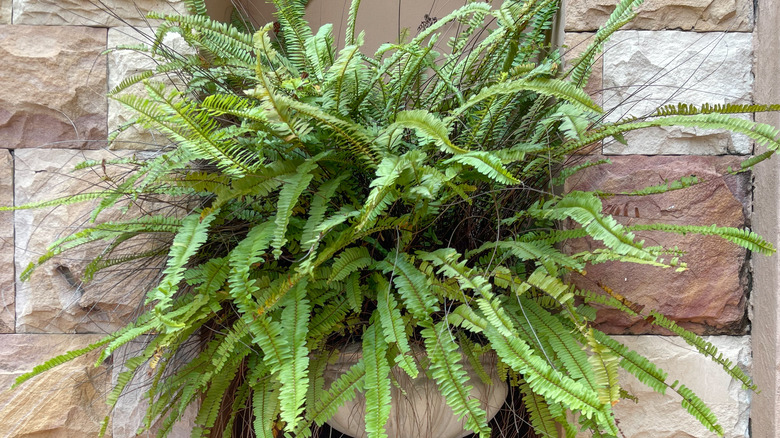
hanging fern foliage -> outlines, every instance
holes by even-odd
[[[647,359],[595,328],[595,305],[609,307],[674,332],[747,388],[757,389],[748,375],[710,344],[655,310],[646,309],[605,288],[595,291],[581,290],[571,280],[594,264],[608,261],[685,269],[685,257],[674,248],[649,247],[633,233],[650,230],[679,235],[716,236],[755,253],[771,255],[775,247],[749,229],[657,223],[625,225],[605,211],[601,199],[615,194],[600,190],[561,193],[560,186],[586,168],[611,165],[609,160],[577,161],[571,155],[596,141],[651,127],[676,126],[727,129],[747,135],[770,152],[744,161],[733,173],[747,170],[780,149],[779,130],[731,115],[780,109],[777,105],[668,105],[643,118],[608,122],[583,87],[606,39],[633,17],[641,0],[623,0],[580,57],[563,70],[560,51],[548,43],[557,0],[471,2],[420,29],[412,39],[383,45],[373,54],[363,53],[364,36],[356,27],[360,0],[350,2],[345,35],[334,35],[332,24],[313,32],[304,18],[304,0],[274,0],[277,21],[250,32],[246,19],[221,24],[208,17],[204,0],[185,0],[190,16],[151,14],[163,22],[150,45],[125,48],[143,52],[159,61],[156,67],[124,79],[109,95],[135,112],[136,125],[163,133],[172,144],[165,153],[150,158],[82,163],[81,169],[107,165],[128,166],[134,170],[113,188],[0,210],[41,208],[95,201],[91,225],[57,241],[21,275],[27,280],[40,265],[71,250],[105,241],[106,249],[89,263],[83,280],[92,280],[102,270],[147,259],[163,259],[158,284],[148,292],[138,319],[99,342],[51,359],[18,378],[16,386],[69,360],[96,351],[99,363],[128,342],[146,340],[142,351],[127,360],[107,398],[113,407],[145,365],[150,381],[144,388],[150,403],[142,430],[157,424],[164,437],[189,406],[198,407],[193,436],[237,436],[245,424],[259,437],[309,436],[352,400],[364,400],[366,436],[386,437],[398,367],[408,378],[430,378],[465,428],[483,438],[492,435],[488,412],[470,390],[478,381],[516,386],[536,434],[614,436],[620,434],[612,407],[629,397],[619,377],[621,368],[655,391],[680,394],[683,408],[718,435],[723,427],[701,399]],[[188,207],[172,217],[157,213],[103,221],[106,211],[146,197],[172,200]],[[620,194],[637,197],[688,189],[703,182],[689,177]],[[326,379],[336,352],[362,348],[361,358],[331,380]],[[156,247],[131,252],[125,245],[142,236],[165,236]],[[193,49],[187,54],[173,53],[162,40],[176,33]],[[583,239],[598,241],[600,247],[571,254],[561,243]],[[184,86],[176,91],[160,79],[169,74],[180,77]],[[499,357],[495,375],[481,360],[484,353]],[[445,43],[441,32],[454,23],[461,32]],[[144,92],[130,93],[132,84],[144,84]]]

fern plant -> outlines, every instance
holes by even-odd
[[[674,125],[729,129],[746,135],[770,150],[730,171],[743,172],[779,148],[778,129],[730,116],[734,113],[777,110],[761,106],[668,106],[644,118],[605,123],[600,108],[582,89],[604,40],[631,18],[639,0],[623,0],[583,55],[564,69],[558,50],[548,44],[547,31],[559,4],[554,0],[507,0],[499,5],[470,2],[404,41],[382,45],[373,56],[362,53],[363,34],[354,32],[359,0],[353,0],[343,44],[338,45],[331,24],[312,31],[303,18],[304,0],[275,0],[278,22],[254,31],[238,21],[228,25],[208,19],[203,0],[187,0],[190,16],[153,15],[163,22],[152,45],[138,48],[161,60],[155,69],[126,79],[110,94],[135,112],[137,125],[164,133],[174,145],[150,160],[130,160],[135,172],[111,190],[17,208],[32,208],[98,199],[93,226],[53,243],[38,264],[65,250],[96,241],[107,241],[109,249],[91,264],[85,282],[106,266],[156,254],[125,255],[121,243],[147,232],[171,236],[159,284],[146,295],[145,312],[123,329],[90,346],[50,360],[17,380],[18,384],[68,360],[97,349],[101,361],[124,344],[144,336],[147,348],[127,362],[107,400],[114,405],[135,373],[150,363],[149,409],[145,425],[162,424],[157,436],[164,436],[189,405],[199,406],[193,436],[232,436],[239,422],[250,420],[256,437],[307,436],[360,391],[366,393],[368,437],[383,437],[390,410],[390,369],[396,365],[412,378],[427,373],[468,428],[483,438],[491,435],[485,412],[469,394],[464,361],[479,365],[479,354],[496,352],[502,377],[520,389],[535,432],[545,436],[589,430],[596,436],[618,435],[612,406],[629,395],[621,387],[617,371],[621,367],[657,392],[678,392],[685,408],[715,434],[724,433],[713,414],[688,387],[668,380],[664,371],[593,326],[593,304],[612,307],[675,332],[748,388],[755,389],[751,379],[704,340],[655,311],[642,309],[607,288],[598,293],[581,290],[566,280],[589,264],[610,259],[681,271],[685,263],[664,261],[667,249],[647,246],[602,209],[603,191],[559,193],[552,189],[580,170],[609,161],[569,165],[573,153],[597,141],[646,127]],[[186,198],[193,207],[180,217],[151,216],[101,223],[101,213],[119,203],[142,196]],[[651,224],[640,229],[717,236],[755,252],[771,255],[774,247],[751,231],[730,228]],[[329,356],[317,352],[338,350],[351,342],[362,345],[364,357],[326,389],[322,380]],[[169,373],[175,355],[193,335],[207,340],[192,360]],[[587,238],[601,242],[602,248],[570,255],[557,246],[565,240]],[[685,188],[700,181],[688,178],[635,192],[638,196]],[[169,51],[162,42],[168,33],[177,33],[197,55]],[[158,79],[175,72],[188,86],[177,91]],[[455,21],[462,31],[444,43],[440,31]],[[119,93],[141,82],[146,94]],[[425,349],[425,364],[415,360],[414,349]],[[564,220],[577,226],[562,229]],[[82,167],[107,165],[87,162]]]

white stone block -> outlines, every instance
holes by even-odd
[[[668,374],[667,382],[671,383],[678,379],[702,399],[718,418],[724,429],[726,438],[749,438],[748,428],[751,392],[742,389],[741,383],[732,379],[719,365],[704,357],[678,337],[658,336],[613,336],[620,342],[648,358]],[[639,399],[638,404],[628,400],[621,400],[614,408],[615,416],[625,437],[648,438],[711,437],[717,436],[705,428],[681,406],[681,397],[669,389],[666,395],[658,394],[627,373],[620,374],[625,389]],[[704,338],[717,347],[724,357],[738,365],[748,373],[752,364],[750,337],[712,336]]]
[[[700,33],[676,31],[622,31],[616,33],[605,46],[603,83],[604,89],[604,109],[608,111],[607,120],[614,121],[627,117],[640,117],[653,113],[656,109],[669,104],[686,103],[700,105],[704,103],[718,104],[731,103],[750,104],[752,100],[752,35],[747,33]],[[752,142],[745,136],[717,131],[694,128],[648,128],[627,134],[628,147],[615,141],[605,143],[604,152],[611,154],[749,154],[752,150]]]

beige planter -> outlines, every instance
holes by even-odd
[[[421,372],[416,379],[411,379],[400,367],[394,367],[391,371],[396,384],[391,385],[392,403],[389,421],[386,425],[386,431],[389,438],[461,438],[473,433],[464,429],[465,421],[459,421],[438,390],[436,383]],[[481,363],[494,384],[486,386],[464,359],[465,368],[469,375],[472,397],[481,400],[481,407],[486,410],[488,419],[496,415],[503,404],[508,392],[507,384],[499,379],[496,368],[497,356],[487,354],[482,356]],[[327,422],[332,428],[355,438],[365,438],[365,396],[360,392],[353,400],[340,407],[336,414]],[[336,363],[328,366],[325,372],[325,384],[326,388],[360,359],[363,353],[356,348],[348,349],[340,355]]]

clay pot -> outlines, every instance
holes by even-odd
[[[390,369],[396,384],[391,385],[392,404],[389,421],[386,425],[387,438],[461,438],[473,433],[464,429],[465,420],[459,421],[438,390],[436,383],[421,371],[415,379],[410,378],[402,369],[396,366]],[[465,359],[462,362],[469,376],[469,383],[473,388],[470,393],[472,397],[481,401],[481,407],[486,411],[488,420],[495,416],[503,404],[508,392],[507,384],[499,379],[496,368],[497,358],[495,354],[484,354],[480,360],[484,369],[492,381],[492,385],[485,385]],[[365,438],[365,396],[360,392],[353,400],[340,407],[336,414],[327,422],[333,429],[356,438]],[[328,366],[325,372],[325,388],[327,388],[362,357],[362,351],[357,347],[344,349],[337,362]],[[424,356],[424,351],[420,350],[414,353],[419,357]]]

